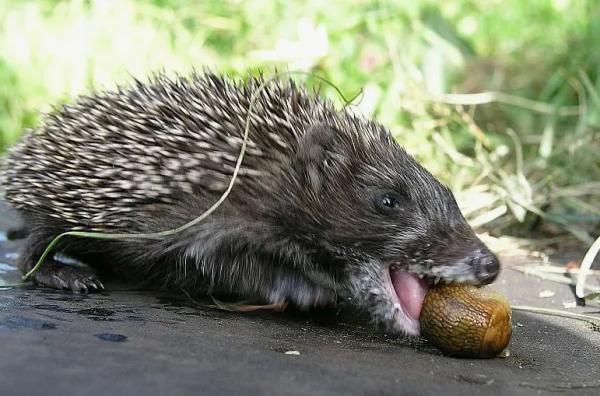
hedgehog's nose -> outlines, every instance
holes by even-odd
[[[500,267],[499,262],[495,255],[488,251],[483,249],[477,249],[471,258],[471,264],[475,273],[475,276],[479,283],[483,285],[493,282],[499,274]]]

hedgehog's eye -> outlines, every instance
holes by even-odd
[[[389,193],[383,193],[376,198],[376,202],[378,209],[385,212],[396,208],[399,206],[399,202],[398,198],[394,195]]]
[[[397,203],[395,198],[389,195],[384,195],[382,198],[382,205],[388,207],[392,208],[396,206]]]

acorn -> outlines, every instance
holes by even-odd
[[[458,357],[481,358],[491,358],[496,356],[506,348],[510,340],[512,332],[511,317],[511,309],[507,300],[501,295],[485,287],[478,288],[470,285],[446,284],[431,288],[426,294],[420,316],[421,334],[445,354]]]

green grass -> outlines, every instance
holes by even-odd
[[[482,231],[523,236],[567,233],[589,243],[599,231],[600,217],[600,89],[600,3],[574,0],[494,1],[457,0],[449,2],[322,1],[310,0],[297,2],[248,0],[244,1],[140,0],[55,1],[0,0],[0,147],[4,149],[16,141],[24,129],[40,124],[40,114],[91,90],[105,89],[158,70],[185,72],[205,66],[228,73],[275,67],[313,71],[334,83],[349,97],[361,91],[356,110],[380,119],[423,164],[453,188],[467,218]],[[502,93],[488,98],[500,101],[472,106],[476,96],[448,97],[445,93],[476,93],[491,91]],[[324,93],[335,97],[334,91],[324,86]]]

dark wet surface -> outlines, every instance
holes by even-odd
[[[119,334],[107,333],[103,333],[99,334],[94,335],[100,339],[105,341],[114,342],[123,342],[127,340],[127,337],[123,335]]]
[[[423,341],[401,339],[380,333],[350,311],[327,310],[315,313],[283,312],[237,313],[214,309],[211,301],[191,301],[187,296],[131,289],[115,281],[106,281],[107,290],[98,294],[78,294],[31,287],[0,291],[0,395],[181,395],[185,394],[228,395],[417,395],[515,395],[556,394],[600,395],[600,331],[584,322],[520,312],[513,313],[513,338],[509,347],[510,357],[487,360],[447,358]],[[575,300],[568,286],[505,270],[495,286],[514,303],[564,309],[562,304]],[[11,266],[19,245],[9,241],[0,241],[0,283],[19,282],[20,274]],[[568,311],[600,316],[599,306],[575,307]],[[539,293],[546,290],[554,291],[552,298],[540,298]]]

